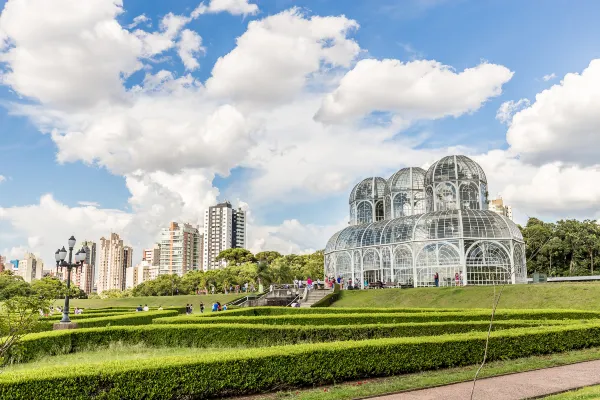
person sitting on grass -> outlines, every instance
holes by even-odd
[[[149,311],[149,308],[147,304],[145,306],[144,304],[143,311]]]
[[[214,303],[213,303],[212,307],[212,311],[214,312],[218,311],[218,303],[216,302]]]
[[[158,309],[160,311],[164,310],[163,309],[162,305],[160,305]]]
[[[217,302],[218,307],[218,311],[222,311],[222,307],[220,303],[221,302]]]
[[[223,311],[227,311],[227,305],[225,305],[227,304],[223,305],[222,309]]]
[[[138,312],[144,311],[143,310],[143,308],[141,304],[136,308],[137,313]]]

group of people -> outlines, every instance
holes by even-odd
[[[455,273],[454,279],[455,281],[455,286],[463,286],[464,280],[462,271]],[[434,283],[436,287],[440,287],[440,277],[438,272],[437,271],[434,275]]]
[[[51,305],[47,311],[41,309],[40,308],[39,313],[41,317],[46,317],[51,316],[56,312],[60,314],[62,314],[63,310],[64,309],[59,306],[55,308]],[[75,307],[74,310],[74,314],[78,315],[83,313],[83,309]]]
[[[149,311],[149,308],[147,304],[143,306],[140,304],[136,309],[137,312],[145,311]],[[159,311],[161,308],[163,307],[159,308]]]
[[[223,305],[222,306],[220,302],[216,302],[212,304],[212,309],[210,309],[214,312],[222,311],[226,311],[227,309],[227,305]],[[186,304],[186,314],[190,316],[193,312],[193,304],[189,303],[191,304]],[[203,314],[205,309],[205,305],[202,301],[200,304],[200,313]]]

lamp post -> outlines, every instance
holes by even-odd
[[[55,257],[57,269],[61,267],[61,272],[65,267],[67,270],[67,291],[65,296],[65,300],[63,312],[63,316],[60,323],[70,323],[69,314],[69,297],[71,274],[72,269],[75,268],[83,267],[86,257],[86,253],[83,248],[76,253],[75,258],[75,263],[72,262],[72,255],[73,249],[76,243],[74,236],[71,236],[68,241],[68,261],[65,261],[67,255],[67,251],[64,246],[55,252]]]

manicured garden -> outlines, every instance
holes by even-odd
[[[56,399],[117,398],[121,399],[204,398],[223,397],[317,386],[356,380],[389,377],[396,379],[425,371],[470,368],[482,361],[489,325],[490,311],[481,309],[367,308],[312,308],[302,309],[267,307],[181,316],[184,310],[179,308],[139,312],[125,308],[87,310],[76,318],[79,330],[50,331],[54,316],[43,321],[39,332],[27,335],[7,354],[0,380],[0,399],[43,398]],[[486,357],[491,364],[529,357],[538,357],[600,347],[600,312],[559,309],[537,310],[502,310],[497,311]],[[600,353],[594,349],[594,357],[600,358]]]

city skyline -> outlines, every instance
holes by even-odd
[[[406,166],[425,168],[447,154],[466,154],[485,168],[490,185],[512,209],[514,222],[523,223],[528,215],[550,220],[561,218],[599,218],[600,189],[586,183],[600,178],[595,131],[600,122],[595,106],[600,104],[600,51],[593,40],[600,32],[593,18],[600,9],[598,2],[582,1],[577,8],[545,7],[514,1],[484,5],[475,1],[438,1],[310,2],[205,1],[160,2],[93,0],[89,10],[76,6],[80,2],[64,0],[60,10],[40,0],[0,2],[0,255],[17,260],[29,251],[42,257],[47,267],[60,238],[72,235],[94,241],[114,231],[133,247],[134,265],[141,259],[141,250],[159,241],[159,231],[173,221],[204,227],[204,209],[226,200],[246,211],[247,249],[302,253],[324,248],[328,238],[347,224],[347,194],[365,175],[386,177]],[[81,55],[81,59],[56,56],[62,51]]]

